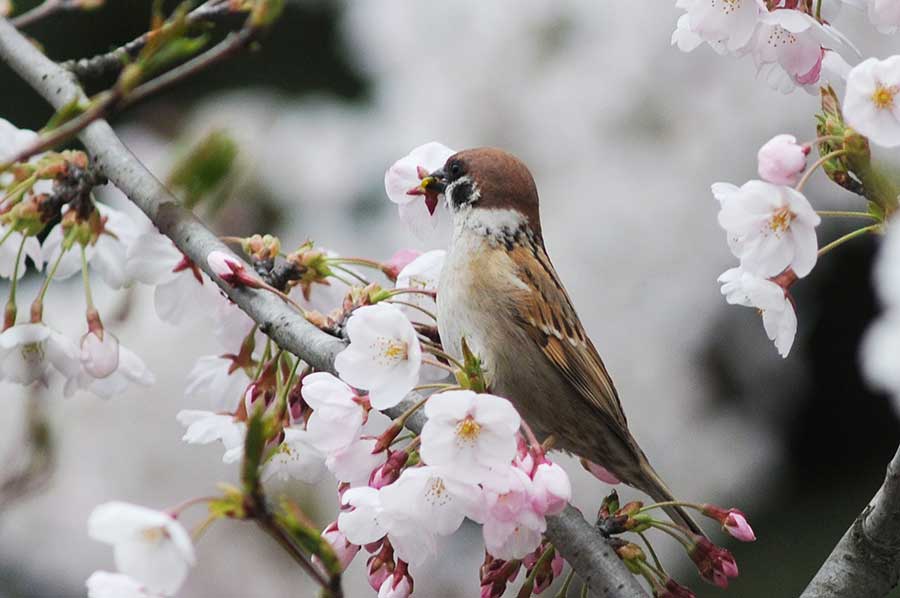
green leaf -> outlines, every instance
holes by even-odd
[[[55,129],[78,116],[84,112],[86,108],[82,103],[80,97],[72,100],[60,108],[50,119],[44,127],[42,132],[46,132]]]
[[[238,146],[228,134],[222,131],[214,131],[198,143],[189,149],[172,170],[167,181],[169,187],[176,191],[183,193],[185,206],[191,209],[221,188],[231,173],[238,153]]]
[[[247,422],[247,432],[244,447],[244,456],[242,464],[242,473],[241,477],[245,494],[254,494],[258,489],[260,482],[259,471],[265,446],[265,427],[263,419],[263,409],[256,407]]]

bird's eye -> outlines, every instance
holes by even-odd
[[[463,172],[463,168],[461,162],[453,162],[449,168],[449,172],[451,179],[455,179],[459,177]]]

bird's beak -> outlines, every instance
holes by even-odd
[[[422,188],[429,192],[440,194],[444,192],[446,188],[446,177],[443,169],[439,169],[434,171],[425,177],[420,183]]]

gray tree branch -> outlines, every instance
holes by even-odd
[[[875,598],[884,596],[900,582],[900,448],[888,465],[884,483],[867,506],[849,528],[803,593],[800,598],[852,598],[867,597]]]
[[[246,288],[233,288],[221,282],[209,269],[206,257],[212,250],[231,251],[189,211],[180,206],[176,198],[142,165],[119,139],[105,120],[98,120],[82,131],[79,138],[92,156],[94,166],[99,169],[154,222],[161,232],[173,240],[176,245],[214,280],[235,303],[259,324],[261,329],[284,349],[300,357],[318,370],[333,371],[333,357],[345,347],[343,341],[321,331],[270,293]],[[591,597],[641,598],[648,595],[595,528],[574,508],[569,506],[562,514],[548,518],[547,536],[581,579],[589,583]],[[45,56],[4,19],[0,18],[0,57],[26,82],[57,109],[76,98],[84,98],[84,93],[71,73]],[[412,431],[421,431],[422,419],[414,417],[409,422]],[[402,409],[390,413],[396,417]]]

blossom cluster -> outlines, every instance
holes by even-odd
[[[825,20],[819,11],[813,11],[811,4],[792,0],[677,0],[676,6],[684,11],[672,36],[672,44],[687,53],[705,43],[718,53],[738,57],[751,56],[759,74],[771,88],[788,93],[800,86],[813,92],[819,83],[844,75],[849,68],[840,52],[852,54],[857,51],[852,43]],[[882,7],[883,3],[870,0],[869,13],[874,22],[885,28],[900,24],[900,14]]]

